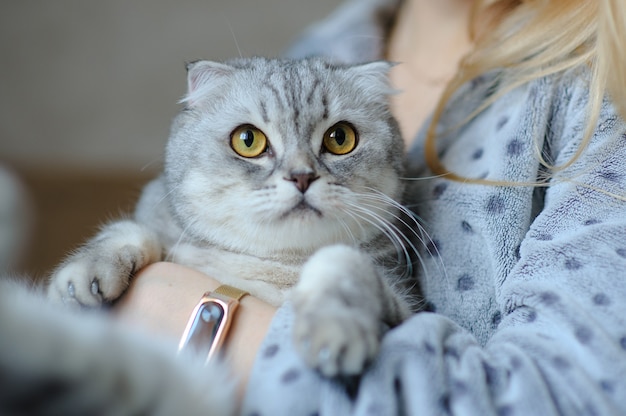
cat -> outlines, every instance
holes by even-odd
[[[134,273],[147,265],[164,259],[190,266],[276,306],[290,298],[296,314],[294,341],[307,363],[327,377],[358,375],[376,354],[384,328],[399,324],[416,310],[408,299],[416,293],[410,270],[412,260],[409,240],[402,228],[411,220],[403,205],[404,142],[389,108],[390,87],[387,75],[391,64],[383,61],[352,65],[333,64],[321,58],[294,59],[242,58],[224,62],[198,61],[188,64],[188,91],[182,102],[185,106],[174,120],[166,149],[164,172],[145,187],[132,218],[109,223],[92,239],[68,257],[50,276],[48,295],[51,300],[90,308],[113,302],[125,291]]]
[[[168,416],[182,414],[187,416],[222,415],[236,415],[236,391],[235,378],[223,362],[214,359],[204,366],[204,361],[190,355],[176,354],[176,345],[170,340],[147,333],[142,333],[135,327],[113,320],[101,311],[78,313],[66,308],[61,308],[49,301],[39,288],[30,287],[21,279],[0,276],[0,416],[34,416],[137,415]]]

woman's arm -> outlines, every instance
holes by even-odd
[[[216,280],[195,270],[177,264],[161,262],[150,265],[137,274],[127,292],[115,305],[114,312],[118,318],[158,334],[180,339],[193,309],[204,293],[215,289],[221,284]],[[241,301],[224,347],[227,352],[227,356],[240,380],[240,393],[244,390],[258,348],[265,335],[275,311],[273,307],[252,296],[245,296]]]

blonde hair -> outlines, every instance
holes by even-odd
[[[506,69],[507,76],[495,95],[472,113],[470,118],[476,115],[503,94],[535,79],[585,65],[590,68],[591,75],[587,124],[582,144],[569,161],[559,166],[552,166],[538,155],[542,164],[553,172],[567,168],[579,158],[592,136],[597,122],[604,97],[608,92],[622,116],[626,119],[626,49],[623,44],[626,34],[626,0],[483,0],[475,2],[470,24],[471,35],[476,47],[461,63],[457,76],[448,84],[435,110],[433,118],[428,130],[425,146],[426,161],[434,175],[444,175],[449,179],[473,183],[496,185],[515,185],[515,183],[461,177],[445,167],[439,158],[436,146],[436,127],[448,101],[459,87],[470,80],[490,70],[502,68]],[[517,185],[545,185],[545,183],[520,183]]]

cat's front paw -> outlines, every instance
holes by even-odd
[[[380,298],[376,298],[373,291],[365,288],[369,285],[376,284],[375,270],[371,261],[356,250],[345,246],[333,246],[319,251],[304,266],[300,282],[294,289],[292,300],[296,314],[294,326],[294,339],[296,347],[309,366],[316,369],[327,377],[359,375],[378,352],[382,330]]]
[[[48,291],[50,299],[59,300],[68,305],[77,305],[85,307],[95,307],[119,297],[127,287],[131,276],[136,270],[136,260],[138,249],[128,246],[122,248],[120,252],[103,254],[90,249],[74,254],[52,274]]]
[[[153,233],[130,221],[125,221],[112,224],[105,228],[101,233],[72,255],[54,271],[50,279],[48,289],[48,297],[54,301],[59,301],[70,306],[95,307],[114,301],[125,291],[133,274],[142,267],[160,258],[160,247]]]
[[[359,375],[378,352],[380,331],[374,328],[379,324],[363,316],[359,317],[354,317],[354,311],[341,307],[327,307],[320,304],[320,310],[311,313],[301,312],[297,314],[295,325],[295,340],[296,346],[308,365],[328,377]]]

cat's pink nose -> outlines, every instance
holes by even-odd
[[[309,187],[311,183],[319,178],[315,173],[311,172],[305,173],[292,173],[289,178],[284,178],[287,180],[293,182],[298,189],[301,193],[305,193]]]

